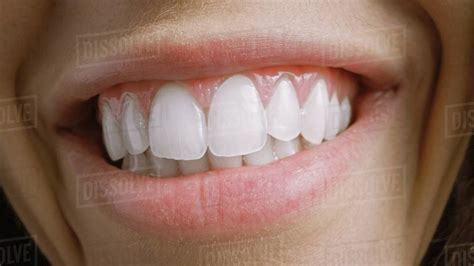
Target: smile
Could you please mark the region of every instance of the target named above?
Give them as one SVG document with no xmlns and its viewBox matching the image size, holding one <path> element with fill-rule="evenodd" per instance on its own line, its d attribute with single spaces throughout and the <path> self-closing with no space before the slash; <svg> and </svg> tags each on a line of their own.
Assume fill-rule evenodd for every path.
<svg viewBox="0 0 474 266">
<path fill-rule="evenodd" d="M 71 70 L 69 77 L 64 79 L 61 86 L 68 97 L 58 94 L 51 114 L 61 132 L 61 154 L 71 162 L 68 170 L 78 178 L 75 189 L 80 207 L 84 184 L 92 185 L 97 193 L 85 205 L 99 206 L 102 211 L 125 226 L 141 231 L 174 237 L 222 236 L 242 232 L 259 231 L 271 225 L 282 225 L 324 202 L 324 198 L 347 179 L 351 162 L 357 161 L 375 141 L 368 133 L 382 124 L 376 118 L 382 113 L 389 116 L 397 110 L 398 98 L 396 92 L 401 65 L 393 62 L 383 63 L 369 59 L 369 63 L 337 67 L 337 62 L 321 59 L 321 51 L 289 42 L 284 49 L 271 48 L 276 42 L 258 44 L 269 48 L 261 51 L 261 59 L 224 51 L 233 44 L 231 40 L 228 45 L 215 45 L 211 51 L 206 44 L 194 44 L 193 48 L 177 46 L 162 50 L 171 52 L 147 61 Z M 119 190 L 125 184 L 133 188 L 133 192 Z M 206 58 L 214 58 L 215 66 L 206 64 Z M 191 61 L 172 60 L 174 54 Z M 98 111 L 93 114 L 84 112 L 92 106 Z M 194 54 L 205 49 L 206 56 Z M 289 52 L 285 49 L 298 50 L 297 54 Z M 89 121 L 85 127 L 78 121 Z"/>
<path fill-rule="evenodd" d="M 334 138 L 349 126 L 352 112 L 351 101 L 356 92 L 357 83 L 350 75 L 340 70 L 324 68 L 294 67 L 279 68 L 277 67 L 214 79 L 198 80 L 179 82 L 161 82 L 157 81 L 120 85 L 110 89 L 101 94 L 99 105 L 104 143 L 109 157 L 113 162 L 122 159 L 122 169 L 146 175 L 165 177 L 194 174 L 211 170 L 268 164 L 295 154 L 305 148 L 311 148 Z"/>
</svg>

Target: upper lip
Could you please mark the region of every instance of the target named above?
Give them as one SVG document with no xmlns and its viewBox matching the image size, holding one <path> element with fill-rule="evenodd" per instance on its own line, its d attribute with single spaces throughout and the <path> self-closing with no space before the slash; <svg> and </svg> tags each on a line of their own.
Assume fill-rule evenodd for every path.
<svg viewBox="0 0 474 266">
<path fill-rule="evenodd" d="M 383 47 L 376 52 L 365 48 L 361 42 L 351 42 L 352 35 L 341 35 L 334 39 L 323 36 L 316 36 L 313 40 L 303 43 L 273 36 L 269 33 L 263 34 L 256 32 L 207 39 L 189 44 L 175 41 L 166 37 L 162 37 L 159 42 L 153 43 L 136 42 L 127 49 L 128 53 L 121 55 L 107 55 L 102 57 L 80 58 L 80 49 L 76 49 L 76 60 L 70 60 L 75 63 L 65 67 L 56 88 L 52 94 L 53 104 L 47 112 L 54 123 L 59 126 L 70 126 L 72 117 L 77 114 L 82 103 L 100 93 L 106 89 L 118 84 L 136 81 L 151 80 L 179 80 L 222 75 L 245 70 L 278 65 L 311 65 L 343 68 L 362 77 L 366 87 L 394 88 L 399 83 L 404 71 L 407 57 L 387 58 L 388 51 L 383 51 Z M 340 43 L 345 43 L 340 54 L 334 55 L 334 46 Z M 77 46 L 80 47 L 81 38 L 76 38 Z M 131 34 L 130 38 L 140 38 Z M 350 54 L 357 54 L 356 59 Z M 151 34 L 149 31 L 141 34 Z"/>
</svg>

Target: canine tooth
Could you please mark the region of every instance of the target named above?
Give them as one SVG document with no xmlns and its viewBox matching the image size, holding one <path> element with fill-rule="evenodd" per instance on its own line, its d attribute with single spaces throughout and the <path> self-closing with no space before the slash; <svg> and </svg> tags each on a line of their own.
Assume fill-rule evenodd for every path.
<svg viewBox="0 0 474 266">
<path fill-rule="evenodd" d="M 342 102 L 341 105 L 341 117 L 342 115 L 340 131 L 342 131 L 348 127 L 351 120 L 352 111 L 351 104 L 348 98 L 346 97 L 345 97 Z"/>
<path fill-rule="evenodd" d="M 276 139 L 274 141 L 273 148 L 275 153 L 279 160 L 280 159 L 293 155 L 294 154 L 295 154 L 301 150 L 301 144 L 298 137 L 294 139 L 289 141 L 283 141 Z"/>
<path fill-rule="evenodd" d="M 210 151 L 216 156 L 229 157 L 247 154 L 258 151 L 265 145 L 267 135 L 265 113 L 257 91 L 252 81 L 248 78 L 242 75 L 234 75 L 226 80 L 216 91 L 209 108 L 208 123 L 208 142 Z"/>
<path fill-rule="evenodd" d="M 127 149 L 129 154 L 139 154 L 145 152 L 149 145 L 148 135 L 147 130 L 147 122 L 144 116 L 138 107 L 136 100 L 129 95 L 126 95 L 124 102 L 124 107 L 122 115 L 121 127 L 122 129 L 123 141 Z"/>
<path fill-rule="evenodd" d="M 149 148 L 146 152 L 147 160 L 148 158 L 148 163 L 150 167 L 150 171 L 151 175 L 161 177 L 168 177 L 175 176 L 179 175 L 178 162 L 175 160 L 163 158 L 155 157 Z"/>
<path fill-rule="evenodd" d="M 308 141 L 314 144 L 320 144 L 323 140 L 325 136 L 326 120 L 326 114 L 328 109 L 329 101 L 328 93 L 327 84 L 324 79 L 319 79 L 314 86 L 311 91 L 303 107 L 302 136 Z"/>
<path fill-rule="evenodd" d="M 241 167 L 242 165 L 242 156 L 224 157 L 217 156 L 209 152 L 208 154 L 209 160 L 211 167 L 211 169 L 234 168 Z"/>
<path fill-rule="evenodd" d="M 189 175 L 202 172 L 205 172 L 209 170 L 209 165 L 207 156 L 203 156 L 202 158 L 195 160 L 184 160 L 178 161 L 179 167 L 180 170 L 183 175 Z"/>
<path fill-rule="evenodd" d="M 137 154 L 135 155 L 131 154 L 127 154 L 124 159 L 122 163 L 122 169 L 127 170 L 134 172 L 143 174 L 147 174 L 149 169 L 148 163 L 145 153 L 140 153 L 142 154 Z"/>
<path fill-rule="evenodd" d="M 244 156 L 244 160 L 247 166 L 248 165 L 261 165 L 270 163 L 276 160 L 275 155 L 273 149 L 273 138 L 269 136 L 264 146 L 261 150 Z"/>
<path fill-rule="evenodd" d="M 342 117 L 341 116 L 341 111 L 338 98 L 336 93 L 335 91 L 331 99 L 326 117 L 326 122 L 325 139 L 328 140 L 335 138 L 338 133 L 340 129 L 341 121 Z"/>
<path fill-rule="evenodd" d="M 274 92 L 266 109 L 266 113 L 268 128 L 268 134 L 279 140 L 288 141 L 297 137 L 301 131 L 301 115 L 297 95 L 290 80 L 285 77 L 278 81 Z"/>
<path fill-rule="evenodd" d="M 154 155 L 158 157 L 179 160 L 193 160 L 201 158 L 205 154 L 207 147 L 206 137 L 207 132 L 206 127 L 205 116 L 199 104 L 187 90 L 179 84 L 175 83 L 167 83 L 157 93 L 152 104 L 149 125 L 150 146 Z"/>
<path fill-rule="evenodd" d="M 127 152 L 123 143 L 121 131 L 119 122 L 118 122 L 110 109 L 110 107 L 107 103 L 102 106 L 102 127 L 104 144 L 109 156 L 111 160 L 115 161 L 120 159 L 124 157 L 127 153 Z"/>
</svg>

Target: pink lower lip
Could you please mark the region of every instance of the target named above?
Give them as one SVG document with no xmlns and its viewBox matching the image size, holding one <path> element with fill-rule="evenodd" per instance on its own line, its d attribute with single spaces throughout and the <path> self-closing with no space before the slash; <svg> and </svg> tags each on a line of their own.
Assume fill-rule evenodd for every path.
<svg viewBox="0 0 474 266">
<path fill-rule="evenodd" d="M 347 175 L 349 163 L 356 161 L 370 144 L 370 138 L 364 138 L 370 119 L 369 103 L 359 104 L 357 121 L 341 135 L 310 150 L 303 151 L 295 155 L 268 165 L 210 172 L 184 177 L 161 179 L 141 176 L 125 171 L 119 170 L 106 162 L 102 153 L 91 144 L 84 146 L 84 140 L 72 135 L 65 137 L 64 152 L 74 163 L 74 171 L 78 178 L 76 184 L 77 207 L 98 207 L 126 226 L 141 231 L 152 232 L 173 237 L 219 236 L 260 230 L 274 224 L 281 224 L 297 214 L 318 204 L 324 204 L 324 199 Z"/>
</svg>

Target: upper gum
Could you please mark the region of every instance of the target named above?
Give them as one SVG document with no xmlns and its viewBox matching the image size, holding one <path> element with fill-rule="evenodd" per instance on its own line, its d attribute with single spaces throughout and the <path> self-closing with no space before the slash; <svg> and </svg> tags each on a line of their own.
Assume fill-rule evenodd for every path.
<svg viewBox="0 0 474 266">
<path fill-rule="evenodd" d="M 254 83 L 260 95 L 262 102 L 266 106 L 272 94 L 275 83 L 284 73 L 289 73 L 288 77 L 292 81 L 301 106 L 306 98 L 316 78 L 322 76 L 327 82 L 330 95 L 336 90 L 340 100 L 347 96 L 351 102 L 356 93 L 357 86 L 357 82 L 354 76 L 345 71 L 340 69 L 317 67 L 311 67 L 289 66 L 287 67 L 274 67 L 248 71 L 238 73 L 249 77 Z M 164 84 L 172 81 L 154 80 L 156 81 L 142 81 L 119 84 L 104 91 L 99 97 L 99 110 L 105 101 L 110 105 L 112 111 L 117 117 L 121 116 L 124 95 L 133 93 L 146 117 L 149 113 L 153 98 L 159 88 Z M 176 82 L 184 83 L 186 87 L 206 111 L 209 106 L 214 92 L 223 81 L 234 74 L 217 77 L 196 79 Z"/>
</svg>

